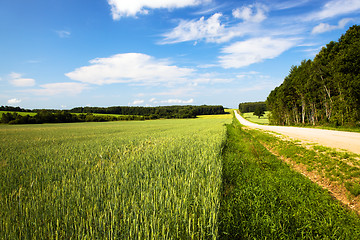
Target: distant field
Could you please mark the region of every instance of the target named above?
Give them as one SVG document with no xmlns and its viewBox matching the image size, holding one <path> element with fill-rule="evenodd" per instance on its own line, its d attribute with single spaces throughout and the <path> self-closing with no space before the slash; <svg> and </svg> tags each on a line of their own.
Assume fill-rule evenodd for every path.
<svg viewBox="0 0 360 240">
<path fill-rule="evenodd" d="M 109 114 L 95 113 L 91 113 L 95 116 L 113 116 L 117 117 L 124 116 L 129 116 L 127 115 L 113 114 Z M 88 113 L 71 113 L 73 114 L 80 115 L 81 114 L 85 114 L 85 115 Z"/>
<path fill-rule="evenodd" d="M 17 113 L 20 115 L 24 116 L 27 115 L 33 116 L 37 114 L 33 112 L 16 112 Z M 2 114 L 4 113 L 8 113 L 8 111 L 0 111 L 0 120 L 2 118 Z M 14 113 L 14 112 L 10 112 L 10 113 Z"/>
<path fill-rule="evenodd" d="M 226 109 L 225 112 L 229 113 L 227 114 L 211 115 L 198 115 L 197 118 L 202 119 L 232 119 L 233 117 L 232 111 L 234 110 Z"/>
<path fill-rule="evenodd" d="M 257 116 L 253 115 L 252 111 L 251 113 L 244 113 L 242 114 L 245 119 L 251 122 L 254 122 L 255 123 L 268 125 L 269 124 L 269 120 L 268 117 L 270 113 L 270 111 L 266 111 L 264 116 L 260 117 L 260 118 Z"/>
</svg>

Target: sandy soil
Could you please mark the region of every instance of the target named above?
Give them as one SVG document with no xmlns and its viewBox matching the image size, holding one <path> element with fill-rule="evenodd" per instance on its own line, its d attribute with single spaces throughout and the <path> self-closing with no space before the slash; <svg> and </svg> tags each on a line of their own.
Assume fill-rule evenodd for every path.
<svg viewBox="0 0 360 240">
<path fill-rule="evenodd" d="M 289 137 L 310 143 L 316 143 L 324 146 L 341 150 L 346 150 L 360 155 L 360 133 L 338 131 L 318 129 L 291 127 L 277 126 L 259 125 L 248 121 L 242 117 L 235 111 L 235 117 L 239 120 L 241 124 L 249 127 L 256 128 L 279 133 Z"/>
</svg>

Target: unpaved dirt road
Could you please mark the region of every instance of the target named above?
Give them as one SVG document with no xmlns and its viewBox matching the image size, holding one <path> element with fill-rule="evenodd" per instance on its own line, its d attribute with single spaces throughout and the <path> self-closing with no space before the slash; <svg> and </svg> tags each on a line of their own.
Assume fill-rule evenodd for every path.
<svg viewBox="0 0 360 240">
<path fill-rule="evenodd" d="M 241 124 L 249 127 L 256 128 L 276 132 L 294 139 L 296 139 L 310 143 L 316 143 L 327 147 L 334 148 L 342 150 L 346 150 L 360 155 L 360 133 L 328 130 L 318 129 L 304 128 L 294 127 L 274 126 L 260 125 L 252 123 L 248 121 L 241 116 L 235 110 L 235 117 L 239 120 Z"/>
</svg>

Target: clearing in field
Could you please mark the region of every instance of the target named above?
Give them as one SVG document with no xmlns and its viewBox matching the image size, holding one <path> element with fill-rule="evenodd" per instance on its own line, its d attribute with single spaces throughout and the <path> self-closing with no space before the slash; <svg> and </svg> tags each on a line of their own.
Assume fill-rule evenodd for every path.
<svg viewBox="0 0 360 240">
<path fill-rule="evenodd" d="M 269 123 L 269 119 L 270 111 L 266 111 L 264 115 L 265 116 L 260 117 L 260 118 L 252 113 L 254 112 L 245 113 L 242 113 L 242 116 L 247 120 L 251 122 L 259 124 L 268 125 Z"/>
</svg>

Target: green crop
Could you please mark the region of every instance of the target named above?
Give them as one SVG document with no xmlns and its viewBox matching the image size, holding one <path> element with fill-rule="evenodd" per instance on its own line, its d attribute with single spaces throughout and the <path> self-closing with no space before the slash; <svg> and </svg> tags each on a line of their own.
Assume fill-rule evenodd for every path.
<svg viewBox="0 0 360 240">
<path fill-rule="evenodd" d="M 221 160 L 221 151 L 225 137 L 224 119 L 195 119 L 191 120 L 169 120 L 138 122 L 124 122 L 90 123 L 0 126 L 0 239 L 201 239 L 216 238 L 218 230 L 217 221 L 218 217 L 222 167 Z"/>
</svg>

